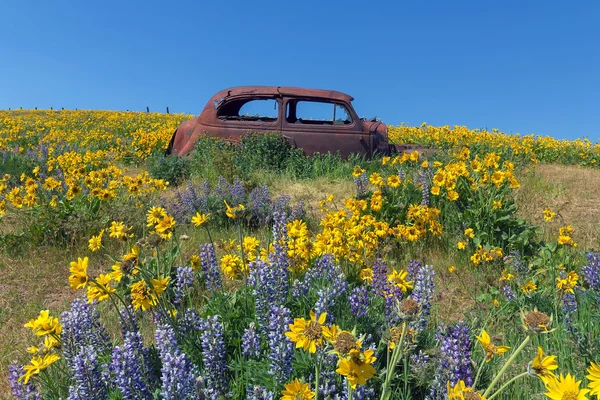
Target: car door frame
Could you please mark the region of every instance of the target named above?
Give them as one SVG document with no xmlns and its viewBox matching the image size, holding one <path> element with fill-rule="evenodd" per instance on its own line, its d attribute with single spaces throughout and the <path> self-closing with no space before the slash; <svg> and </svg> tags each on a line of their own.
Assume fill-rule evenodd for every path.
<svg viewBox="0 0 600 400">
<path fill-rule="evenodd" d="M 324 98 L 301 97 L 284 95 L 282 108 L 280 109 L 281 131 L 284 136 L 297 147 L 302 148 L 308 156 L 316 152 L 323 153 L 330 152 L 334 155 L 338 150 L 345 159 L 351 154 L 356 153 L 372 156 L 372 135 L 365 131 L 361 122 L 352 106 L 344 101 Z M 324 103 L 343 106 L 351 116 L 353 123 L 346 125 L 326 124 L 320 125 L 289 123 L 287 119 L 287 109 L 290 102 L 298 103 L 302 101 Z M 324 135 L 333 135 L 333 137 L 324 137 Z"/>
</svg>

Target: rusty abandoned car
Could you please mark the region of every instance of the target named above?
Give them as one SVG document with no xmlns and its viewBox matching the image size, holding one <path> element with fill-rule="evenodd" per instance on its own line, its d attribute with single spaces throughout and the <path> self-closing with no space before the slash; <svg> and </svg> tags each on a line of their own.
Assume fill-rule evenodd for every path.
<svg viewBox="0 0 600 400">
<path fill-rule="evenodd" d="M 338 152 L 344 157 L 356 153 L 368 156 L 378 153 L 388 154 L 394 148 L 388 144 L 387 125 L 374 119 L 359 118 L 352 105 L 353 97 L 337 91 L 273 86 L 244 86 L 223 90 L 212 97 L 200 115 L 181 124 L 174 133 L 167 150 L 167 154 L 185 155 L 191 152 L 200 135 L 205 134 L 237 142 L 244 134 L 256 132 L 278 132 L 292 145 L 303 150 L 308 155 L 316 153 Z"/>
</svg>

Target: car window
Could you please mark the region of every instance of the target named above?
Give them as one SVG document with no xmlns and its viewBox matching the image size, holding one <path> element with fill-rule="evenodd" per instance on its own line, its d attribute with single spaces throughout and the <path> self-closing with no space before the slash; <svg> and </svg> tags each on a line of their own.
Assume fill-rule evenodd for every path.
<svg viewBox="0 0 600 400">
<path fill-rule="evenodd" d="M 286 112 L 286 118 L 288 123 L 322 125 L 344 125 L 352 123 L 352 117 L 344 105 L 340 104 L 327 102 L 309 101 L 300 100 L 302 101 L 289 101 Z"/>
<path fill-rule="evenodd" d="M 261 122 L 272 122 L 277 120 L 278 116 L 278 103 L 276 99 L 245 99 L 243 100 L 236 100 L 224 103 L 217 109 L 217 118 L 224 120 L 250 121 Z"/>
</svg>

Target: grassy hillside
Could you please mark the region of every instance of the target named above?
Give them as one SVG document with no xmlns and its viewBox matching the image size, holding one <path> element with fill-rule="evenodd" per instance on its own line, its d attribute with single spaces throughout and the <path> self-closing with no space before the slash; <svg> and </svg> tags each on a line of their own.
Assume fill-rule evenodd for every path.
<svg viewBox="0 0 600 400">
<path fill-rule="evenodd" d="M 0 117 L 0 178 L 0 245 L 0 335 L 0 397 L 9 396 L 8 365 L 14 360 L 27 365 L 35 355 L 57 354 L 61 359 L 31 377 L 32 385 L 47 398 L 65 397 L 78 382 L 69 371 L 78 343 L 65 342 L 62 347 L 40 345 L 42 338 L 69 339 L 69 320 L 62 317 L 63 333 L 36 336 L 23 325 L 44 310 L 57 317 L 82 295 L 99 302 L 100 320 L 114 343 L 95 349 L 101 363 L 109 365 L 114 346 L 123 342 L 123 303 L 133 304 L 145 345 L 155 351 L 155 331 L 169 325 L 178 336 L 177 344 L 206 380 L 212 378 L 203 338 L 183 328 L 183 321 L 192 309 L 202 318 L 217 315 L 225 333 L 211 333 L 223 341 L 228 391 L 232 398 L 246 398 L 247 386 L 259 386 L 277 395 L 296 377 L 308 385 L 307 390 L 316 392 L 315 367 L 320 368 L 323 380 L 341 394 L 347 374 L 336 372 L 346 359 L 352 373 L 352 356 L 341 352 L 332 338 L 320 337 L 324 351 L 337 350 L 340 359 L 316 362 L 311 352 L 290 349 L 291 372 L 284 373 L 273 366 L 271 336 L 286 332 L 260 324 L 275 318 L 261 303 L 262 291 L 277 284 L 255 284 L 256 276 L 285 258 L 283 297 L 272 301 L 290 312 L 289 318 L 309 318 L 309 310 L 329 312 L 322 329 L 348 329 L 363 347 L 356 352 L 376 373 L 363 372 L 366 379 L 350 392 L 378 399 L 383 391 L 393 398 L 422 398 L 429 393 L 445 393 L 447 383 L 430 379 L 441 375 L 450 356 L 443 348 L 456 324 L 465 323 L 464 368 L 448 378 L 453 386 L 461 380 L 489 399 L 502 386 L 497 398 L 542 398 L 546 387 L 541 378 L 530 376 L 503 388 L 511 378 L 524 372 L 541 345 L 545 354 L 557 355 L 559 372 L 575 374 L 585 387 L 589 361 L 600 361 L 598 314 L 599 287 L 592 274 L 600 268 L 585 259 L 600 247 L 600 201 L 594 190 L 600 186 L 600 147 L 587 141 L 564 141 L 448 127 L 391 127 L 390 136 L 398 142 L 416 142 L 441 149 L 427 160 L 416 154 L 372 160 L 319 156 L 308 158 L 278 143 L 276 137 L 248 137 L 239 148 L 205 138 L 188 159 L 164 158 L 160 155 L 183 116 L 83 111 L 0 112 Z M 535 308 L 553 317 L 551 334 L 530 336 L 521 329 L 520 311 L 526 314 Z M 252 323 L 269 332 L 260 333 L 258 355 L 242 354 L 244 332 Z M 80 257 L 89 257 L 85 289 L 71 289 L 68 277 L 83 273 L 70 265 Z M 493 344 L 510 346 L 509 352 L 485 363 L 485 351 L 496 351 L 481 345 L 482 329 L 490 333 Z M 192 267 L 193 281 L 184 300 L 177 296 L 182 266 Z M 396 305 L 409 299 L 418 303 L 417 323 Z M 313 274 L 328 274 L 331 269 L 343 271 L 342 280 L 310 280 Z M 146 285 L 147 308 L 136 302 L 134 285 Z M 213 269 L 201 246 L 213 243 L 217 259 Z M 352 296 L 367 295 L 364 314 L 356 312 Z M 97 389 L 117 399 L 123 389 L 105 385 Z M 384 265 L 383 293 L 377 289 L 377 265 Z M 147 381 L 148 391 L 161 392 L 158 381 Z M 155 291 L 157 279 L 167 279 L 164 292 Z M 216 273 L 223 284 L 217 291 L 210 288 Z M 191 221 L 194 216 L 208 216 L 199 228 Z M 89 241 L 100 234 L 101 247 L 97 250 Z M 306 285 L 306 293 L 295 295 L 294 285 Z M 54 387 L 46 381 L 52 376 L 64 383 Z M 332 266 L 323 267 L 328 254 L 333 254 Z M 367 348 L 372 348 L 377 361 L 368 360 Z M 36 354 L 26 353 L 29 346 L 41 347 Z M 160 370 L 159 355 L 151 363 Z M 390 366 L 390 356 L 402 361 Z"/>
</svg>

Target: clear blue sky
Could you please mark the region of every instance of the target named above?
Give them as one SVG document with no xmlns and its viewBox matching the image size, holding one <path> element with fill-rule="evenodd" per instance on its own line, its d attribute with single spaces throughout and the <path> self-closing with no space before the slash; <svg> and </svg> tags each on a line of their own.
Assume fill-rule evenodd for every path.
<svg viewBox="0 0 600 400">
<path fill-rule="evenodd" d="M 187 2 L 149 1 L 30 1 L 4 1 L 0 6 L 0 109 L 24 107 L 130 110 L 165 110 L 166 105 L 174 112 L 199 113 L 211 95 L 226 87 L 250 84 L 299 86 L 340 90 L 355 96 L 354 106 L 360 116 L 377 116 L 389 124 L 407 123 L 497 128 L 507 132 L 548 134 L 562 139 L 586 136 L 595 141 L 600 135 L 600 3 L 596 1 L 461 0 L 423 1 L 192 1 Z"/>
</svg>

